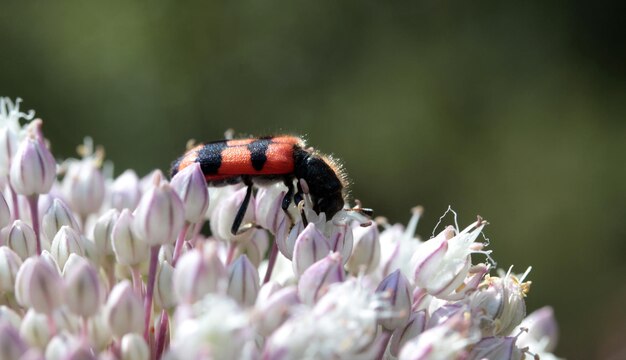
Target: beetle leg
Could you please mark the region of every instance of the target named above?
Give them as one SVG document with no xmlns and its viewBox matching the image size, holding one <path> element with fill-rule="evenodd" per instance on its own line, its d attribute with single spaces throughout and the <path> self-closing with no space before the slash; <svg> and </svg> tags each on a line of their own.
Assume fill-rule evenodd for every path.
<svg viewBox="0 0 626 360">
<path fill-rule="evenodd" d="M 252 192 L 252 183 L 249 178 L 245 178 L 244 183 L 247 187 L 246 194 L 242 203 L 238 210 L 234 220 L 231 228 L 231 232 L 233 235 L 237 235 L 249 229 L 250 228 L 243 229 L 240 233 L 240 227 L 248 207 L 250 200 Z"/>
</svg>

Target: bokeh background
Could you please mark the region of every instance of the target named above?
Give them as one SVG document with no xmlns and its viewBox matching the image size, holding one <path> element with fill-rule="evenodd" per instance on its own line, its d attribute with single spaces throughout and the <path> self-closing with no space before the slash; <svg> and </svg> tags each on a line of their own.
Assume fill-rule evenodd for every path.
<svg viewBox="0 0 626 360">
<path fill-rule="evenodd" d="M 0 95 L 24 98 L 24 109 L 34 108 L 45 121 L 45 132 L 57 157 L 73 156 L 75 147 L 87 133 L 104 146 L 118 173 L 129 167 L 143 174 L 156 167 L 166 170 L 170 162 L 184 150 L 187 139 L 213 140 L 222 138 L 227 127 L 243 134 L 295 133 L 307 136 L 309 143 L 342 159 L 353 182 L 352 195 L 394 222 L 407 222 L 411 206 L 421 204 L 427 209 L 418 230 L 426 239 L 449 204 L 458 212 L 461 225 L 470 223 L 478 213 L 491 222 L 487 229 L 498 264 L 522 272 L 531 264 L 533 285 L 528 298 L 529 311 L 549 303 L 554 307 L 563 332 L 557 354 L 572 359 L 626 359 L 626 224 L 626 166 L 626 46 L 622 5 L 579 2 L 532 3 L 520 2 L 454 4 L 450 2 L 300 1 L 245 1 L 123 1 L 3 2 L 0 14 Z"/>
</svg>

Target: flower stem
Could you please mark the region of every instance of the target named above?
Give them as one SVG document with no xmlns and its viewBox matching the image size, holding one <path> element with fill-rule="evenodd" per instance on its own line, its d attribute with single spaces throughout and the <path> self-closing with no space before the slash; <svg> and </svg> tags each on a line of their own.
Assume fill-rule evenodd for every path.
<svg viewBox="0 0 626 360">
<path fill-rule="evenodd" d="M 34 194 L 26 197 L 29 204 L 32 224 L 36 237 L 36 245 L 37 255 L 41 255 L 42 250 L 41 246 L 40 231 L 39 226 L 38 203 L 39 194 Z"/>
<path fill-rule="evenodd" d="M 147 290 L 145 300 L 145 318 L 144 325 L 145 323 L 144 337 L 147 341 L 149 340 L 150 328 L 150 322 L 152 310 L 152 303 L 154 288 L 157 266 L 158 259 L 159 245 L 153 245 L 150 250 L 150 258 L 148 278 L 147 286 Z"/>
<path fill-rule="evenodd" d="M 173 253 L 172 266 L 175 267 L 178 259 L 180 256 L 185 239 L 187 231 L 188 231 L 190 224 L 186 221 L 184 225 L 180 232 L 175 244 L 174 252 Z"/>
<path fill-rule="evenodd" d="M 131 269 L 131 275 L 132 279 L 133 287 L 135 291 L 138 296 L 143 296 L 141 275 L 140 270 L 138 266 L 132 266 Z"/>
<path fill-rule="evenodd" d="M 268 264 L 266 272 L 264 278 L 263 284 L 268 283 L 271 277 L 276 260 L 278 252 L 278 247 L 276 241 L 274 241 L 270 252 Z"/>
<path fill-rule="evenodd" d="M 166 310 L 162 310 L 159 330 L 157 336 L 156 342 L 157 346 L 156 351 L 156 359 L 159 360 L 162 355 L 164 350 L 166 337 L 169 323 L 168 315 Z"/>
</svg>

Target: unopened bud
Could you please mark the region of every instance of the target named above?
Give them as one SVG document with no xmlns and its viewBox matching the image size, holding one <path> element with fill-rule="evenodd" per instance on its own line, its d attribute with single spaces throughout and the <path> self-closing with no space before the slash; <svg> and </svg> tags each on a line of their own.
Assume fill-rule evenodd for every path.
<svg viewBox="0 0 626 360">
<path fill-rule="evenodd" d="M 41 131 L 42 121 L 38 119 L 31 122 L 28 127 L 28 134 L 26 138 L 21 141 L 11 164 L 10 177 L 11 184 L 16 192 L 19 194 L 27 196 L 38 194 L 45 194 L 49 192 L 56 176 L 56 163 L 54 158 L 45 144 Z"/>
<path fill-rule="evenodd" d="M 21 337 L 17 329 L 11 324 L 7 322 L 0 322 L 0 359 L 18 359 L 27 351 L 28 347 L 27 345 Z"/>
<path fill-rule="evenodd" d="M 515 345 L 517 338 L 515 337 L 486 337 L 474 345 L 469 353 L 467 360 L 499 359 L 504 360 L 520 360 L 524 359 L 524 352 Z"/>
<path fill-rule="evenodd" d="M 382 281 L 377 287 L 376 292 L 385 294 L 383 298 L 389 301 L 390 308 L 388 309 L 390 313 L 389 317 L 383 318 L 380 320 L 380 324 L 386 329 L 392 331 L 399 327 L 404 325 L 408 320 L 411 313 L 412 301 L 412 294 L 408 280 L 399 269 L 398 269 L 384 279 Z"/>
<path fill-rule="evenodd" d="M 243 202 L 248 188 L 244 187 L 221 199 L 213 212 L 210 220 L 211 232 L 215 237 L 222 240 L 241 243 L 250 239 L 254 232 L 249 230 L 236 235 L 232 234 L 232 227 L 237 213 Z M 256 202 L 253 194 L 252 195 L 242 221 L 242 225 L 254 223 L 255 219 L 255 206 Z"/>
<path fill-rule="evenodd" d="M 135 266 L 141 263 L 147 259 L 149 254 L 149 245 L 138 238 L 132 225 L 135 221 L 133 216 L 128 209 L 124 209 L 121 213 L 111 232 L 112 246 L 114 252 L 117 260 L 120 264 L 131 266 Z"/>
<path fill-rule="evenodd" d="M 171 309 L 177 305 L 176 296 L 173 289 L 173 280 L 174 268 L 166 261 L 161 261 L 157 272 L 155 284 L 155 295 L 154 299 L 156 304 L 163 309 Z"/>
<path fill-rule="evenodd" d="M 256 320 L 257 330 L 262 336 L 268 336 L 284 322 L 290 316 L 290 312 L 293 306 L 300 303 L 296 286 L 293 286 L 278 290 L 263 301 L 260 301 L 260 294 L 255 307 L 258 317 Z"/>
<path fill-rule="evenodd" d="M 110 202 L 112 207 L 120 211 L 126 208 L 132 211 L 134 211 L 141 197 L 141 193 L 138 175 L 131 169 L 125 171 L 119 176 L 115 180 L 111 186 Z"/>
<path fill-rule="evenodd" d="M 174 291 L 179 301 L 188 304 L 196 302 L 210 292 L 216 292 L 221 281 L 225 281 L 226 277 L 226 270 L 222 262 L 218 256 L 216 247 L 212 245 L 208 245 L 204 252 L 195 249 L 186 253 L 180 258 L 174 271 L 174 279 L 173 283 Z"/>
<path fill-rule="evenodd" d="M 150 353 L 148 346 L 142 336 L 135 334 L 127 334 L 122 338 L 121 345 L 121 360 L 148 360 Z"/>
<path fill-rule="evenodd" d="M 80 233 L 80 228 L 72 212 L 62 200 L 55 198 L 52 203 L 43 216 L 42 223 L 44 236 L 49 240 L 52 241 L 62 226 L 68 226 Z"/>
<path fill-rule="evenodd" d="M 259 276 L 257 268 L 250 262 L 246 255 L 242 255 L 229 266 L 229 278 L 227 294 L 241 305 L 246 306 L 250 306 L 254 304 L 259 290 L 260 284 Z"/>
<path fill-rule="evenodd" d="M 96 251 L 100 257 L 108 256 L 114 254 L 112 244 L 112 240 L 111 236 L 114 226 L 119 218 L 120 212 L 116 209 L 110 209 L 100 216 L 96 222 L 93 231 L 93 237 Z"/>
<path fill-rule="evenodd" d="M 294 249 L 293 262 L 294 273 L 299 276 L 300 276 L 314 263 L 327 256 L 331 250 L 328 240 L 316 227 L 313 223 L 309 223 L 305 229 L 300 233 L 296 240 Z"/>
<path fill-rule="evenodd" d="M 139 238 L 151 246 L 174 243 L 183 226 L 184 220 L 184 211 L 183 204 L 177 194 L 166 181 L 161 180 L 143 195 L 135 213 L 134 228 Z"/>
<path fill-rule="evenodd" d="M 26 223 L 18 219 L 12 225 L 7 235 L 7 245 L 20 256 L 23 261 L 27 258 L 36 254 L 36 238 L 35 233 L 31 227 Z"/>
<path fill-rule="evenodd" d="M 0 292 L 13 292 L 14 290 L 17 275 L 21 266 L 22 266 L 22 261 L 18 254 L 9 248 L 5 246 L 0 246 Z"/>
<path fill-rule="evenodd" d="M 77 213 L 84 216 L 97 212 L 102 205 L 104 197 L 105 189 L 104 178 L 98 166 L 97 161 L 90 157 L 69 164 L 67 172 L 63 180 L 63 185 L 67 198 L 73 209 Z"/>
<path fill-rule="evenodd" d="M 400 349 L 404 346 L 406 342 L 418 336 L 425 330 L 427 315 L 426 311 L 422 310 L 411 314 L 407 323 L 403 326 L 396 328 L 393 332 L 390 339 L 388 347 L 388 351 L 394 358 L 398 356 Z"/>
<path fill-rule="evenodd" d="M 135 294 L 130 283 L 126 280 L 115 285 L 110 294 L 105 309 L 106 318 L 112 332 L 116 337 L 120 338 L 129 333 L 133 333 L 142 334 L 144 330 L 143 307 L 141 299 Z"/>
<path fill-rule="evenodd" d="M 28 258 L 20 268 L 16 278 L 15 286 L 16 298 L 21 305 L 27 307 L 31 307 L 39 313 L 52 314 L 53 311 L 62 305 L 64 292 L 59 290 L 63 288 L 63 281 L 58 272 L 54 269 L 44 260 L 39 257 L 35 258 Z"/>
<path fill-rule="evenodd" d="M 87 317 L 93 316 L 98 310 L 103 296 L 101 287 L 96 269 L 86 260 L 78 257 L 72 254 L 72 257 L 79 259 L 78 263 L 72 267 L 69 271 L 64 272 L 66 283 L 66 299 L 67 305 L 72 312 L 78 316 Z"/>
<path fill-rule="evenodd" d="M 314 303 L 325 294 L 328 290 L 329 285 L 338 282 L 342 282 L 345 276 L 341 256 L 337 253 L 332 253 L 310 266 L 302 275 L 298 283 L 298 292 L 302 302 L 310 305 Z"/>
<path fill-rule="evenodd" d="M 171 180 L 171 185 L 181 199 L 183 203 L 185 215 L 185 220 L 190 223 L 197 223 L 203 220 L 209 205 L 209 195 L 205 178 L 199 163 L 196 162 L 191 165 L 178 172 Z"/>
<path fill-rule="evenodd" d="M 352 253 L 346 265 L 346 268 L 351 274 L 356 275 L 363 272 L 367 274 L 375 270 L 378 266 L 380 259 L 380 251 L 379 232 L 376 224 L 374 223 L 366 227 L 357 227 L 353 229 L 354 239 L 354 245 L 352 249 Z"/>
<path fill-rule="evenodd" d="M 70 254 L 75 253 L 80 256 L 84 256 L 84 248 L 80 234 L 72 228 L 68 226 L 62 226 L 58 233 L 55 236 L 52 242 L 51 249 L 51 253 L 56 260 L 60 268 L 63 268 Z"/>
</svg>

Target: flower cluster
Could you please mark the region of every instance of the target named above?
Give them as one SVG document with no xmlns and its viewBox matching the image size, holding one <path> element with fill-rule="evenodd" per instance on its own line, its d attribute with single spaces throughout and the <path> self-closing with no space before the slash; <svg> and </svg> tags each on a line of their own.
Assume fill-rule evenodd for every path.
<svg viewBox="0 0 626 360">
<path fill-rule="evenodd" d="M 314 212 L 306 193 L 302 202 L 283 212 L 281 205 L 287 190 L 283 183 L 256 188 L 238 234 L 231 233 L 232 222 L 247 192 L 240 184 L 209 189 L 199 165 L 195 164 L 177 173 L 169 183 L 158 169 L 142 179 L 131 169 L 114 178 L 102 169 L 104 152 L 87 139 L 78 151 L 80 158 L 56 163 L 42 132 L 42 121 L 19 110 L 20 102 L 0 97 L 0 334 L 0 359 L 366 359 L 495 359 L 552 358 L 558 331 L 551 308 L 546 307 L 526 316 L 525 300 L 530 284 L 523 275 L 500 271 L 497 276 L 489 275 L 494 265 L 481 235 L 486 224 L 482 217 L 463 229 L 450 225 L 425 242 L 414 235 L 422 209 L 415 208 L 408 226 L 392 225 L 380 218 L 372 222 L 353 209 L 342 210 L 331 219 Z M 211 235 L 203 233 L 207 222 Z"/>
</svg>

